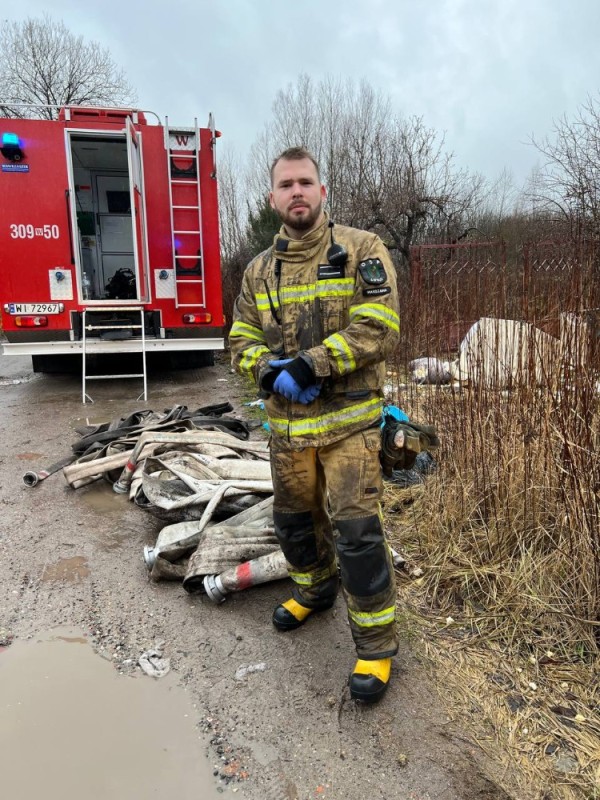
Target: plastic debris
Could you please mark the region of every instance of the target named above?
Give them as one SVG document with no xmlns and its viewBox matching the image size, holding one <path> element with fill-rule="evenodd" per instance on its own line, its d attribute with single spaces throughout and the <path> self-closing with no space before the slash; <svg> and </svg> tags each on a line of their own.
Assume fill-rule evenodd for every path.
<svg viewBox="0 0 600 800">
<path fill-rule="evenodd" d="M 155 647 L 148 650 L 141 654 L 138 660 L 139 665 L 145 674 L 157 678 L 163 678 L 170 670 L 170 659 L 162 657 L 165 642 L 159 642 Z"/>
<path fill-rule="evenodd" d="M 247 675 L 252 673 L 265 671 L 266 667 L 266 662 L 260 662 L 260 663 L 249 665 L 241 665 L 236 671 L 235 675 L 235 679 L 239 681 L 244 679 Z"/>
</svg>

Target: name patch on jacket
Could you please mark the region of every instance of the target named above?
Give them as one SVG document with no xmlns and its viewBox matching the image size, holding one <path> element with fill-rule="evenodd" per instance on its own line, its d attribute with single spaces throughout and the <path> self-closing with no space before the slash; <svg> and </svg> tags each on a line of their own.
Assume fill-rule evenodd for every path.
<svg viewBox="0 0 600 800">
<path fill-rule="evenodd" d="M 359 263 L 358 268 L 363 279 L 367 284 L 374 285 L 380 285 L 387 281 L 387 277 L 384 266 L 380 259 L 376 258 L 368 259 Z"/>
<path fill-rule="evenodd" d="M 345 275 L 344 266 L 342 265 L 337 266 L 329 264 L 319 264 L 318 267 L 317 279 L 322 280 L 336 278 L 343 278 Z"/>
<path fill-rule="evenodd" d="M 391 287 L 387 286 L 383 287 L 375 287 L 371 288 L 363 289 L 362 296 L 380 296 L 388 294 L 391 292 Z"/>
</svg>

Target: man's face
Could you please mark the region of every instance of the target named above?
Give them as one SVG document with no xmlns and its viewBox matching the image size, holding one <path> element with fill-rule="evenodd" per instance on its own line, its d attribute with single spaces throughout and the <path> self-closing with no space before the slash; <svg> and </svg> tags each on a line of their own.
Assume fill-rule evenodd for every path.
<svg viewBox="0 0 600 800">
<path fill-rule="evenodd" d="M 292 236 L 296 233 L 301 235 L 314 228 L 321 221 L 323 213 L 322 209 L 326 194 L 325 187 L 320 184 L 316 168 L 310 159 L 305 158 L 298 160 L 281 160 L 277 162 L 273 172 L 273 187 L 269 197 L 271 207 L 278 213 L 287 229 Z"/>
</svg>

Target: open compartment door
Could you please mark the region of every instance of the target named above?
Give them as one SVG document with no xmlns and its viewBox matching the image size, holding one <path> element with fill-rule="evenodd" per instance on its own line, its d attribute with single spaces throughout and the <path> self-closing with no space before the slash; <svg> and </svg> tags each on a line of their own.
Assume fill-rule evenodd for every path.
<svg viewBox="0 0 600 800">
<path fill-rule="evenodd" d="M 134 253 L 139 291 L 139 297 L 142 302 L 149 302 L 149 272 L 144 194 L 143 167 L 141 148 L 141 139 L 135 129 L 131 119 L 126 117 L 126 131 L 128 162 L 129 166 Z"/>
</svg>

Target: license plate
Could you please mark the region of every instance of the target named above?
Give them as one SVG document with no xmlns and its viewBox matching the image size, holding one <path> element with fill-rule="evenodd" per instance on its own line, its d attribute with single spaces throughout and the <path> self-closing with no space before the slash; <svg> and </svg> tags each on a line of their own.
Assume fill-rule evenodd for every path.
<svg viewBox="0 0 600 800">
<path fill-rule="evenodd" d="M 59 314 L 60 312 L 59 303 L 8 303 L 8 313 L 12 315 L 46 315 Z"/>
</svg>

